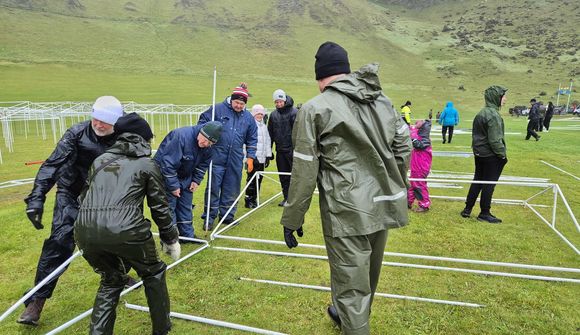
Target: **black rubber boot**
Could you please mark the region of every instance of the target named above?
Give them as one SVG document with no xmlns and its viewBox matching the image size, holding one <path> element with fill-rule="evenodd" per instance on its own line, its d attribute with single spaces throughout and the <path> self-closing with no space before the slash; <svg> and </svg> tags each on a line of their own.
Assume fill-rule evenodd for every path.
<svg viewBox="0 0 580 335">
<path fill-rule="evenodd" d="M 327 312 L 329 316 L 336 325 L 337 327 L 341 328 L 341 322 L 340 318 L 336 309 L 333 305 L 329 305 L 327 309 Z"/>
<path fill-rule="evenodd" d="M 29 303 L 24 311 L 17 320 L 18 323 L 35 326 L 38 326 L 38 322 L 45 303 L 46 299 L 42 298 L 37 298 Z"/>
</svg>

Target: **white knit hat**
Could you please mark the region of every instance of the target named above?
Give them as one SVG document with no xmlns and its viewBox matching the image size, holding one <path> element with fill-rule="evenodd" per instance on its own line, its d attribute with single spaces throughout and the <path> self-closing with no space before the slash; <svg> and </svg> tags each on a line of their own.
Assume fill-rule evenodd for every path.
<svg viewBox="0 0 580 335">
<path fill-rule="evenodd" d="M 259 104 L 255 104 L 257 105 L 253 105 L 251 111 L 252 116 L 259 114 L 265 115 L 265 110 L 264 106 L 263 106 Z"/>
<path fill-rule="evenodd" d="M 123 114 L 123 107 L 118 99 L 112 96 L 103 96 L 96 99 L 95 103 L 93 105 L 93 109 L 91 117 L 107 124 L 114 125 L 117 121 Z"/>
<path fill-rule="evenodd" d="M 278 89 L 274 91 L 273 96 L 273 101 L 280 100 L 286 101 L 286 94 L 282 89 Z"/>
</svg>

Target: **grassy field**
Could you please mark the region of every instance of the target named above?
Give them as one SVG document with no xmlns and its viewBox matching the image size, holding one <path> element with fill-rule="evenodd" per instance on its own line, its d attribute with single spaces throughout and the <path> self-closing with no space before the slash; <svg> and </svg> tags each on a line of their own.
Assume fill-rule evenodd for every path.
<svg viewBox="0 0 580 335">
<path fill-rule="evenodd" d="M 460 129 L 469 130 L 473 118 L 483 105 L 482 92 L 493 83 L 508 87 L 508 105 L 527 105 L 531 97 L 554 102 L 557 86 L 578 78 L 577 27 L 568 23 L 577 21 L 578 5 L 573 2 L 537 1 L 430 1 L 438 5 L 413 8 L 392 5 L 400 0 L 355 1 L 232 1 L 181 0 L 170 2 L 135 0 L 125 3 L 108 0 L 96 2 L 81 1 L 0 0 L 0 101 L 93 101 L 97 96 L 113 94 L 122 100 L 143 103 L 203 104 L 211 103 L 213 68 L 218 66 L 217 101 L 223 100 L 240 81 L 248 82 L 252 95 L 248 105 L 259 103 L 272 109 L 271 93 L 281 87 L 299 104 L 318 94 L 313 72 L 314 55 L 319 44 L 329 39 L 341 43 L 349 52 L 352 70 L 374 60 L 381 64 L 380 76 L 384 91 L 398 108 L 407 100 L 413 101 L 413 118 L 423 118 L 431 108 L 436 114 L 451 99 L 460 113 Z M 376 297 L 370 325 L 374 334 L 579 334 L 580 285 L 456 272 L 384 266 L 378 292 L 483 304 L 483 309 Z M 248 248 L 287 252 L 286 246 L 215 239 L 209 248 L 167 272 L 173 311 L 294 334 L 339 334 L 325 313 L 330 293 L 238 280 L 242 277 L 324 286 L 330 286 L 327 262 L 322 260 L 239 253 L 216 247 Z M 431 211 L 425 214 L 410 213 L 410 226 L 390 231 L 386 251 L 564 267 L 580 268 L 580 257 L 532 212 L 521 206 L 494 205 L 493 212 L 505 222 L 496 226 L 459 217 L 462 202 L 434 199 Z M 539 162 L 543 160 L 579 176 L 578 117 L 555 116 L 549 133 L 544 132 L 539 142 L 524 140 L 527 120 L 510 117 L 504 108 L 509 162 L 502 175 L 546 178 L 560 186 L 576 216 L 580 211 L 579 181 Z M 0 312 L 6 310 L 32 285 L 43 240 L 48 237 L 55 191 L 48 194 L 43 221 L 47 228 L 36 232 L 25 216 L 23 199 L 30 191 L 30 185 L 0 189 L 0 217 L 5 237 L 0 246 Z M 100 277 L 79 257 L 62 276 L 53 297 L 47 303 L 38 329 L 18 325 L 15 320 L 22 307 L 0 324 L 0 334 L 44 334 L 91 307 Z M 45 159 L 55 146 L 50 135 L 46 141 L 33 134 L 26 138 L 21 124 L 12 124 L 15 134 L 14 153 L 0 146 L 4 163 L 0 165 L 0 182 L 34 177 L 39 165 L 24 166 L 25 162 Z M 226 235 L 282 241 L 281 210 L 275 201 L 248 216 Z M 150 323 L 147 314 L 119 306 L 115 334 L 150 333 Z M 580 278 L 574 274 L 426 261 L 388 256 L 385 261 Z M 302 243 L 323 244 L 316 195 L 306 218 Z M 472 173 L 473 158 L 435 156 L 432 170 Z M 173 334 L 236 334 L 240 332 L 175 319 Z M 433 151 L 470 152 L 470 135 L 456 133 L 452 144 L 442 144 L 438 132 L 432 132 Z M 522 186 L 498 186 L 494 198 L 526 199 L 543 189 Z M 557 226 L 578 248 L 580 238 L 560 199 L 557 212 Z M 205 238 L 199 217 L 203 199 L 201 192 L 195 195 L 194 223 L 198 235 Z M 431 188 L 431 194 L 465 197 L 467 188 L 455 189 Z M 279 184 L 267 179 L 263 186 L 263 198 L 279 193 Z M 121 300 L 146 306 L 142 288 Z M 63 333 L 71 334 L 87 333 L 87 318 Z M 549 191 L 536 199 L 536 204 L 551 205 L 553 194 Z M 324 255 L 322 250 L 298 248 L 297 253 Z M 166 131 L 159 127 L 153 147 L 158 146 Z M 551 207 L 537 209 L 551 219 Z M 197 247 L 183 245 L 183 256 Z M 523 56 L 532 49 L 538 51 L 536 57 Z M 239 207 L 237 218 L 248 211 Z"/>
<path fill-rule="evenodd" d="M 456 307 L 432 303 L 376 298 L 371 322 L 374 334 L 573 334 L 580 325 L 577 313 L 580 290 L 578 284 L 537 281 L 463 273 L 384 266 L 378 292 L 477 303 L 487 306 L 483 308 Z M 325 286 L 330 286 L 326 261 L 252 254 L 222 250 L 214 247 L 232 247 L 288 252 L 287 247 L 218 239 L 210 247 L 168 272 L 168 279 L 173 311 L 294 334 L 338 334 L 325 315 L 325 306 L 330 302 L 329 293 L 297 288 L 288 288 L 239 280 L 240 277 Z M 519 263 L 579 268 L 580 262 L 577 255 L 529 210 L 518 206 L 496 205 L 493 212 L 505 221 L 500 225 L 491 225 L 458 216 L 462 203 L 435 199 L 430 212 L 423 215 L 412 213 L 409 227 L 390 231 L 387 251 Z M 540 142 L 523 141 L 526 120 L 506 116 L 507 131 L 516 134 L 507 136 L 509 162 L 503 175 L 548 178 L 561 187 L 575 213 L 580 211 L 578 181 L 538 162 L 545 160 L 573 173 L 579 156 L 574 140 L 578 130 L 568 130 L 579 122 L 566 116 L 554 118 L 552 131 L 543 134 Z M 0 263 L 0 309 L 4 310 L 17 300 L 32 283 L 42 240 L 49 230 L 35 231 L 25 217 L 22 199 L 30 189 L 30 185 L 0 190 L 0 211 L 6 236 L 0 248 L 1 259 L 10 260 Z M 77 259 L 61 279 L 53 298 L 47 304 L 39 327 L 31 330 L 14 322 L 21 308 L 0 325 L 2 334 L 45 333 L 91 307 L 99 278 L 82 259 Z M 33 177 L 38 166 L 23 166 L 24 161 L 47 156 L 53 147 L 51 141 L 18 137 L 14 153 L 4 153 L 4 163 L 0 168 L 1 180 Z M 282 211 L 274 201 L 245 219 L 227 235 L 282 241 L 281 228 L 278 223 Z M 116 334 L 149 333 L 148 315 L 119 306 Z M 544 275 L 555 275 L 547 272 L 415 260 L 399 257 L 385 257 L 385 261 L 423 264 Z M 323 244 L 316 195 L 306 219 L 303 243 Z M 239 332 L 175 319 L 173 333 L 236 334 Z M 473 166 L 471 158 L 434 157 L 433 170 L 472 172 Z M 452 144 L 442 145 L 437 133 L 432 133 L 434 151 L 469 151 L 470 135 L 456 135 Z M 524 199 L 538 192 L 539 188 L 502 186 L 496 189 L 495 198 Z M 559 201 L 557 226 L 576 246 L 580 245 L 580 237 Z M 203 196 L 197 193 L 194 223 L 199 236 L 209 238 L 201 229 L 200 211 Z M 127 295 L 121 300 L 146 306 L 142 289 Z M 272 196 L 279 191 L 277 182 L 266 179 L 262 197 Z M 51 192 L 45 206 L 44 223 L 49 226 L 54 196 Z M 432 189 L 431 194 L 466 196 L 463 190 Z M 64 333 L 73 334 L 85 332 L 89 321 L 83 320 Z M 297 248 L 298 253 L 325 255 L 316 249 Z M 550 204 L 552 193 L 537 198 L 537 204 Z M 195 246 L 185 245 L 183 255 L 194 250 Z M 467 128 L 470 116 L 465 116 L 462 128 Z M 549 219 L 551 209 L 539 209 Z M 557 273 L 563 277 L 578 277 L 567 273 Z M 248 211 L 239 208 L 237 218 Z"/>
</svg>

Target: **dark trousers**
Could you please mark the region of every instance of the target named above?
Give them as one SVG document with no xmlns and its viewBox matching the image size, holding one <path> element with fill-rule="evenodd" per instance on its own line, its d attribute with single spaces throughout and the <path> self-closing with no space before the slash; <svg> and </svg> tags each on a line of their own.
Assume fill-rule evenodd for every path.
<svg viewBox="0 0 580 335">
<path fill-rule="evenodd" d="M 57 192 L 56 201 L 53 212 L 53 218 L 50 235 L 44 242 L 38 264 L 35 279 L 35 286 L 49 275 L 59 266 L 72 256 L 75 247 L 74 236 L 74 225 L 78 212 L 76 199 L 69 195 Z M 58 282 L 60 274 L 42 287 L 25 302 L 26 305 L 38 298 L 50 298 Z"/>
<path fill-rule="evenodd" d="M 537 119 L 530 119 L 527 126 L 527 134 L 525 139 L 529 141 L 530 137 L 534 137 L 536 139 L 540 138 L 539 137 L 537 133 L 536 134 L 535 129 L 537 125 Z"/>
<path fill-rule="evenodd" d="M 549 130 L 551 120 L 552 116 L 546 116 L 544 119 L 544 120 L 543 124 L 547 131 L 548 130 Z"/>
<path fill-rule="evenodd" d="M 451 143 L 453 135 L 454 127 L 455 126 L 443 126 L 442 129 L 442 133 L 443 143 L 445 143 L 446 141 L 446 135 L 448 130 L 449 130 L 449 134 L 447 142 L 449 143 Z"/>
<path fill-rule="evenodd" d="M 264 176 L 260 175 L 257 177 L 258 181 L 258 187 L 256 187 L 256 180 L 253 180 L 248 186 L 246 190 L 246 198 L 250 201 L 255 202 L 262 182 L 263 177 Z M 259 171 L 264 171 L 265 167 L 265 164 L 259 163 L 256 158 L 254 161 L 254 170 L 247 174 L 247 184 L 253 176 Z"/>
<path fill-rule="evenodd" d="M 181 187 L 180 188 L 180 197 L 178 198 L 170 192 L 166 192 L 169 205 L 173 213 L 172 220 L 177 225 L 180 236 L 194 238 L 194 228 L 192 224 L 193 212 L 193 207 L 192 203 L 193 197 L 193 193 L 189 189 L 190 184 L 186 183 L 188 187 L 184 187 L 184 182 L 180 180 Z"/>
<path fill-rule="evenodd" d="M 538 121 L 537 130 L 541 132 L 543 131 L 544 123 L 544 118 L 539 118 Z"/>
<path fill-rule="evenodd" d="M 277 151 L 276 156 L 276 160 L 278 172 L 291 172 L 292 170 L 293 152 L 289 151 L 290 152 L 285 152 Z M 290 184 L 291 176 L 289 175 L 279 175 L 279 179 L 282 186 L 282 190 L 285 201 L 288 197 L 288 192 Z"/>
<path fill-rule="evenodd" d="M 143 241 L 136 241 L 117 244 L 99 244 L 99 241 L 92 240 L 86 241 L 79 239 L 79 246 L 83 251 L 83 256 L 93 268 L 95 272 L 101 275 L 101 282 L 94 303 L 89 332 L 91 335 L 112 334 L 116 317 L 116 308 L 118 304 L 120 295 L 127 280 L 127 266 L 133 267 L 138 274 L 142 278 L 152 323 L 153 334 L 165 334 L 172 327 L 169 316 L 170 310 L 170 302 L 165 278 L 166 264 L 158 258 L 154 240 L 150 234 L 149 238 Z"/>
<path fill-rule="evenodd" d="M 507 162 L 507 159 L 501 159 L 496 156 L 488 157 L 481 157 L 475 156 L 475 171 L 473 180 L 484 181 L 498 181 L 504 167 Z M 481 184 L 473 183 L 470 187 L 465 204 L 467 209 L 470 211 L 474 206 L 478 196 L 481 191 L 480 205 L 482 215 L 483 214 L 489 214 L 490 212 L 492 196 L 495 188 L 495 184 Z"/>
</svg>

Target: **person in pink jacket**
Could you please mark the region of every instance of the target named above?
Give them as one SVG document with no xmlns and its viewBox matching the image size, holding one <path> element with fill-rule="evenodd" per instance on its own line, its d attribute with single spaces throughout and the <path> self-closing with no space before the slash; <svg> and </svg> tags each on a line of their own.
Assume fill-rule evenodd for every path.
<svg viewBox="0 0 580 335">
<path fill-rule="evenodd" d="M 426 179 L 430 172 L 432 163 L 432 148 L 430 139 L 431 123 L 431 119 L 427 120 L 418 120 L 415 125 L 410 127 L 411 138 L 413 147 L 410 166 L 411 178 L 417 178 Z M 427 185 L 427 181 L 411 181 L 411 187 L 408 191 L 408 207 L 416 212 L 425 212 L 429 210 L 431 204 Z M 419 207 L 413 210 L 413 204 L 416 199 Z"/>
</svg>

